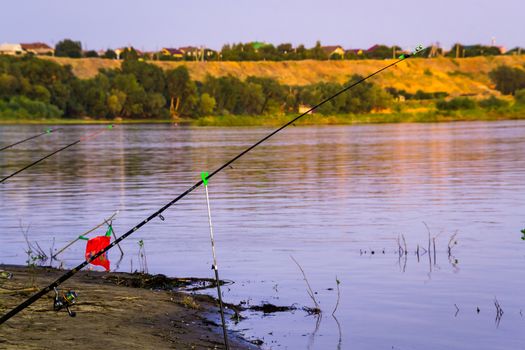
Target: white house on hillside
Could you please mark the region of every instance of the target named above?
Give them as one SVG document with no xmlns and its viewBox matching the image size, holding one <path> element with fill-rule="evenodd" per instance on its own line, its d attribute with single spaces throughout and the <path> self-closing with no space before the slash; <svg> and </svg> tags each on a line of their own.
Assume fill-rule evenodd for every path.
<svg viewBox="0 0 525 350">
<path fill-rule="evenodd" d="M 37 43 L 21 43 L 20 45 L 22 48 L 26 53 L 30 53 L 36 55 L 53 55 L 54 53 L 54 49 L 47 45 L 47 44 L 39 42 L 35 42 Z"/>
<path fill-rule="evenodd" d="M 4 44 L 0 44 L 0 54 L 7 55 L 21 55 L 25 52 L 20 44 L 2 43 Z"/>
</svg>

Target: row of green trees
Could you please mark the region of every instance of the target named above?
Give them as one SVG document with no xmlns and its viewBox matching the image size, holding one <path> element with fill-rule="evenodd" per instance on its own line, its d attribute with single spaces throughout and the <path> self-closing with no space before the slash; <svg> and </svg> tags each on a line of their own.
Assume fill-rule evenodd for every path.
<svg viewBox="0 0 525 350">
<path fill-rule="evenodd" d="M 369 49 L 363 50 L 355 49 L 337 53 L 321 45 L 318 40 L 313 48 L 307 48 L 302 44 L 295 47 L 290 43 L 285 43 L 274 46 L 273 44 L 256 42 L 231 44 L 224 45 L 219 52 L 207 49 L 204 58 L 208 60 L 237 61 L 259 61 L 263 60 L 276 61 L 313 59 L 317 60 L 342 59 L 388 59 L 398 56 L 403 50 L 398 46 L 376 45 Z M 458 57 L 493 56 L 501 54 L 500 48 L 494 46 L 474 45 L 464 45 L 457 43 L 446 54 L 441 48 L 433 47 L 428 47 L 420 53 L 418 57 L 430 57 L 437 56 Z M 95 50 L 83 51 L 81 42 L 66 39 L 57 43 L 55 47 L 55 56 L 78 58 L 83 57 L 99 57 Z M 121 59 L 141 58 L 156 60 L 195 60 L 198 56 L 188 54 L 181 57 L 164 56 L 157 53 L 141 53 L 132 48 L 128 48 L 120 55 Z M 101 57 L 113 59 L 117 58 L 116 52 L 110 49 L 103 53 Z M 509 51 L 508 54 L 521 54 L 521 47 Z"/>
<path fill-rule="evenodd" d="M 202 81 L 193 81 L 186 67 L 182 66 L 166 71 L 155 65 L 139 60 L 125 60 L 119 69 L 101 70 L 93 79 L 79 79 L 73 74 L 70 66 L 63 66 L 51 61 L 28 56 L 20 58 L 0 55 L 0 116 L 17 118 L 80 117 L 162 119 L 172 117 L 196 118 L 208 115 L 270 115 L 296 113 L 325 99 L 361 77 L 352 75 L 345 84 L 323 82 L 302 86 L 292 86 L 281 84 L 273 78 L 249 77 L 243 81 L 233 76 L 218 77 L 208 76 Z M 420 91 L 413 94 L 391 88 L 383 89 L 371 83 L 365 82 L 323 105 L 316 112 L 322 114 L 357 114 L 390 107 L 395 99 L 402 96 L 406 99 L 424 100 L 428 99 L 439 100 L 438 109 L 447 110 L 470 108 L 470 105 L 462 105 L 463 101 L 444 101 L 445 93 L 427 93 Z M 502 93 L 522 96 L 525 88 L 525 73 L 524 69 L 502 66 L 489 73 L 496 86 Z M 492 100 L 486 103 L 492 106 L 497 105 L 498 101 Z"/>
<path fill-rule="evenodd" d="M 304 86 L 290 86 L 281 84 L 272 78 L 250 77 L 243 81 L 234 76 L 218 77 L 207 76 L 202 82 L 192 80 L 186 67 L 182 66 L 175 69 L 165 71 L 157 66 L 138 60 L 125 60 L 119 69 L 102 70 L 93 79 L 79 79 L 73 74 L 70 66 L 62 66 L 54 62 L 31 57 L 20 58 L 0 56 L 0 113 L 4 116 L 45 118 L 50 116 L 81 117 L 86 116 L 104 118 L 167 118 L 171 116 L 196 118 L 205 115 L 255 115 L 297 113 L 301 106 L 310 106 L 341 89 L 343 85 L 335 83 L 321 83 Z M 321 107 L 318 113 L 359 113 L 368 112 L 375 108 L 387 108 L 393 96 L 373 84 L 365 83 Z M 347 83 L 360 78 L 354 75 Z"/>
</svg>

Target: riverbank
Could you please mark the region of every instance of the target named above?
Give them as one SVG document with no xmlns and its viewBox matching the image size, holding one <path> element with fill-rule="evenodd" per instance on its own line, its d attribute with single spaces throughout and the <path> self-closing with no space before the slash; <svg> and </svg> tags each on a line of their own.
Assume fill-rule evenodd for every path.
<svg viewBox="0 0 525 350">
<path fill-rule="evenodd" d="M 374 113 L 354 115 L 335 115 L 331 116 L 314 114 L 303 117 L 296 125 L 340 125 L 363 124 L 402 123 L 433 123 L 463 121 L 492 121 L 525 119 L 525 109 L 512 109 L 489 111 L 478 109 L 445 112 L 431 111 L 388 113 Z M 296 114 L 269 116 L 228 115 L 222 116 L 209 116 L 196 119 L 182 119 L 175 121 L 171 119 L 141 119 L 119 120 L 106 120 L 86 118 L 80 119 L 47 119 L 13 120 L 7 119 L 0 120 L 0 125 L 34 124 L 39 125 L 118 124 L 168 124 L 175 123 L 180 125 L 225 127 L 234 126 L 277 126 L 285 124 L 298 115 Z"/>
<path fill-rule="evenodd" d="M 64 291 L 72 289 L 78 293 L 78 303 L 72 307 L 77 314 L 74 318 L 69 317 L 65 310 L 58 312 L 53 311 L 53 303 L 54 293 L 49 293 L 36 302 L 31 306 L 0 326 L 0 349 L 82 349 L 91 348 L 98 349 L 223 349 L 222 328 L 213 321 L 218 313 L 214 300 L 206 296 L 162 290 L 157 290 L 147 283 L 138 285 L 128 281 L 139 281 L 136 274 L 81 271 L 63 284 L 60 288 Z M 13 273 L 13 279 L 0 278 L 0 313 L 3 314 L 60 276 L 64 271 L 42 267 L 4 266 L 0 265 L 0 269 Z M 230 348 L 235 349 L 259 349 L 256 346 L 244 340 L 237 334 L 230 332 Z M 156 276 L 142 275 L 140 281 L 153 281 Z M 125 285 L 132 285 L 144 288 L 133 288 Z M 176 280 L 184 284 L 185 280 Z"/>
</svg>

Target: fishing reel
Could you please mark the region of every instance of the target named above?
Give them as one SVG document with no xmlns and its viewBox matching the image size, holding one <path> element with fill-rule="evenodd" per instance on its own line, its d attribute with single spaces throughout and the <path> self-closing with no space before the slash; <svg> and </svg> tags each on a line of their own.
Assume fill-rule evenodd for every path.
<svg viewBox="0 0 525 350">
<path fill-rule="evenodd" d="M 71 290 L 65 292 L 61 292 L 55 287 L 54 289 L 55 293 L 55 297 L 53 307 L 54 310 L 58 312 L 65 307 L 70 317 L 75 317 L 77 313 L 73 311 L 69 308 L 74 305 L 76 302 L 77 295 L 75 291 Z"/>
</svg>

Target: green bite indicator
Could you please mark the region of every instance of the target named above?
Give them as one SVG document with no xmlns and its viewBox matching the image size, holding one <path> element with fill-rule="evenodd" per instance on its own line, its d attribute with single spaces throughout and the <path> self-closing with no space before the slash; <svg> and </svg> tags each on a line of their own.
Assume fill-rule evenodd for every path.
<svg viewBox="0 0 525 350">
<path fill-rule="evenodd" d="M 201 172 L 201 178 L 205 187 L 206 186 L 208 185 L 208 172 Z"/>
</svg>

